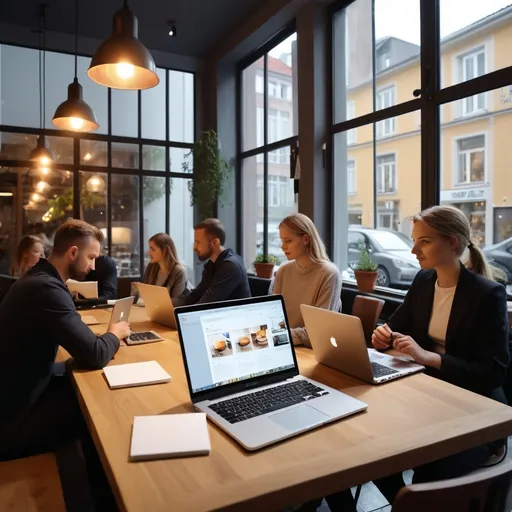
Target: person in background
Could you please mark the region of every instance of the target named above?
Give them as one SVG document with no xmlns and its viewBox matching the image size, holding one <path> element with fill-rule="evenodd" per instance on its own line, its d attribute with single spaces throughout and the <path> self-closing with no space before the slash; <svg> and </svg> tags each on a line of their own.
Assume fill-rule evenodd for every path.
<svg viewBox="0 0 512 512">
<path fill-rule="evenodd" d="M 313 222 L 305 215 L 297 213 L 285 218 L 279 225 L 279 231 L 283 250 L 289 262 L 280 266 L 270 288 L 270 293 L 283 295 L 294 344 L 311 347 L 300 309 L 300 305 L 304 304 L 339 312 L 341 307 L 341 292 L 342 282 L 339 270 L 328 258 L 324 244 Z"/>
<path fill-rule="evenodd" d="M 411 252 L 416 255 L 421 267 L 401 305 L 384 325 L 376 328 L 372 337 L 373 347 L 379 350 L 393 348 L 426 367 L 426 374 L 506 404 L 503 388 L 509 362 L 507 300 L 505 287 L 485 276 L 486 261 L 483 252 L 471 242 L 471 231 L 468 219 L 459 209 L 446 205 L 430 207 L 414 217 L 412 236 L 414 244 Z M 463 476 L 482 466 L 490 457 L 503 449 L 503 441 L 491 442 L 415 468 L 412 483 L 423 483 Z M 373 481 L 389 503 L 393 503 L 398 492 L 405 484 L 402 472 Z M 348 490 L 327 497 L 327 503 L 350 499 L 352 493 Z M 473 266 L 473 271 L 467 270 L 460 260 L 467 247 Z M 343 510 L 356 510 L 354 503 L 351 508 L 346 506 Z"/>
<path fill-rule="evenodd" d="M 11 275 L 14 277 L 19 277 L 25 273 L 29 269 L 38 263 L 40 259 L 45 257 L 44 248 L 43 244 L 40 238 L 32 235 L 25 235 L 20 241 L 17 247 L 11 269 Z"/>
<path fill-rule="evenodd" d="M 181 296 L 190 292 L 186 269 L 179 261 L 175 244 L 171 237 L 165 233 L 157 233 L 149 239 L 149 252 L 150 262 L 145 271 L 143 279 L 143 283 L 159 286 L 163 286 L 167 288 L 171 298 L 176 298 Z"/>
<path fill-rule="evenodd" d="M 89 282 L 98 281 L 98 300 L 113 300 L 117 299 L 117 289 L 118 283 L 117 268 L 114 259 L 107 255 L 100 255 L 96 260 L 95 265 L 95 269 L 90 271 L 84 280 Z"/>
<path fill-rule="evenodd" d="M 251 297 L 247 273 L 242 258 L 232 250 L 224 248 L 226 236 L 224 228 L 218 219 L 207 219 L 194 226 L 194 250 L 201 261 L 206 261 L 203 272 L 201 281 L 197 287 L 191 291 L 189 295 L 184 295 L 172 300 L 175 306 L 239 299 Z"/>
</svg>

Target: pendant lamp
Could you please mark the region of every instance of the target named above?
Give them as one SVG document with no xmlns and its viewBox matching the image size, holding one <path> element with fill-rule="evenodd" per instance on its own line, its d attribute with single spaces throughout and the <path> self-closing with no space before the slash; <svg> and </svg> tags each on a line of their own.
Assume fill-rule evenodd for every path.
<svg viewBox="0 0 512 512">
<path fill-rule="evenodd" d="M 46 5 L 42 4 L 41 9 L 39 28 L 40 45 L 39 52 L 39 88 L 40 118 L 40 129 L 44 130 L 45 106 L 45 13 Z M 53 152 L 49 147 L 48 143 L 44 134 L 38 136 L 36 147 L 31 152 L 29 156 L 29 160 L 35 161 L 43 165 L 47 165 L 55 160 L 55 156 Z"/>
<path fill-rule="evenodd" d="M 159 81 L 154 60 L 148 50 L 138 39 L 138 20 L 129 8 L 126 0 L 122 8 L 114 14 L 112 35 L 100 45 L 92 60 L 87 74 L 92 80 L 101 85 L 115 89 L 134 90 L 148 89 L 157 86 Z"/>
<path fill-rule="evenodd" d="M 79 17 L 78 0 L 75 0 L 75 55 L 74 80 L 68 87 L 68 95 L 67 100 L 60 104 L 56 110 L 52 122 L 57 128 L 64 130 L 70 130 L 80 132 L 89 132 L 98 129 L 99 125 L 91 108 L 82 98 L 82 86 L 78 83 L 77 72 L 78 50 L 78 21 Z"/>
</svg>

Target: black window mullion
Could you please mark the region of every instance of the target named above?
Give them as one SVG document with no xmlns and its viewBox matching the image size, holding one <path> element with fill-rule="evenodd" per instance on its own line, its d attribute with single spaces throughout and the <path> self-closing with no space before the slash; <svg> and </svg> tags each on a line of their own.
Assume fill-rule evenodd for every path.
<svg viewBox="0 0 512 512">
<path fill-rule="evenodd" d="M 79 172 L 80 158 L 80 139 L 76 136 L 73 140 L 73 181 L 72 185 L 73 205 L 73 217 L 77 219 L 81 218 L 81 212 L 80 203 L 81 199 L 80 194 L 80 176 Z"/>
<path fill-rule="evenodd" d="M 374 121 L 372 125 L 373 135 L 373 142 L 372 147 L 373 153 L 372 157 L 373 165 L 373 227 L 377 229 L 378 223 L 378 212 L 377 189 L 377 154 L 376 156 L 377 148 L 377 123 Z M 372 0 L 372 80 L 372 98 L 373 112 L 377 112 L 376 95 L 376 46 L 375 41 L 376 41 L 375 18 L 375 0 Z"/>
<path fill-rule="evenodd" d="M 166 115 L 165 130 L 166 134 L 165 167 L 165 230 L 167 234 L 170 234 L 170 193 L 171 179 L 169 175 L 170 171 L 170 149 L 169 142 L 170 133 L 169 110 L 170 95 L 169 90 L 169 70 L 166 70 L 166 78 L 165 101 Z"/>
<path fill-rule="evenodd" d="M 268 219 L 269 215 L 268 208 L 268 152 L 265 148 L 264 156 L 263 177 L 263 209 L 264 207 L 263 216 L 263 254 L 268 255 Z M 266 148 L 268 141 L 268 54 L 264 54 L 264 70 L 263 85 L 264 89 L 263 122 L 264 132 L 263 136 L 264 146 Z"/>
<path fill-rule="evenodd" d="M 144 262 L 144 249 L 145 245 L 144 236 L 144 202 L 143 185 L 144 181 L 143 172 L 143 147 L 142 143 L 139 143 L 139 165 L 138 170 L 139 177 L 138 181 L 139 187 L 138 191 L 139 205 L 139 271 L 140 275 L 143 276 Z M 138 115 L 138 138 L 141 139 L 142 135 L 142 90 L 137 91 Z"/>
<path fill-rule="evenodd" d="M 107 144 L 107 221 L 107 247 L 108 253 L 112 258 L 112 143 L 110 140 Z M 108 111 L 108 135 L 111 136 L 112 132 L 112 90 L 108 87 L 107 92 L 108 103 L 107 105 Z"/>
</svg>

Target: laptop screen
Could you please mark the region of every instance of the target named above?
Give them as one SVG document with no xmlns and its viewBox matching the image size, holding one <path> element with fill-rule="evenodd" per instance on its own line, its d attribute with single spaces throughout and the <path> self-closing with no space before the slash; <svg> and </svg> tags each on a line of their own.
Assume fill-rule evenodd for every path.
<svg viewBox="0 0 512 512">
<path fill-rule="evenodd" d="M 293 351 L 281 299 L 277 296 L 275 300 L 214 308 L 204 310 L 184 311 L 177 310 L 182 342 L 185 352 L 192 392 L 197 393 L 233 383 L 295 368 Z"/>
</svg>

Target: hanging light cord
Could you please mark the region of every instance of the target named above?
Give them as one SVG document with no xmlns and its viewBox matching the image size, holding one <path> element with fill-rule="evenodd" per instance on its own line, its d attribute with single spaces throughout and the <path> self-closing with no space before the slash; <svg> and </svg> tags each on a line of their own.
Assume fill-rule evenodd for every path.
<svg viewBox="0 0 512 512">
<path fill-rule="evenodd" d="M 75 0 L 75 69 L 75 78 L 77 78 L 77 71 L 78 51 L 78 40 L 79 8 L 79 4 L 78 0 Z"/>
<path fill-rule="evenodd" d="M 42 36 L 43 31 L 42 26 L 43 26 L 42 21 L 42 10 L 41 12 L 39 23 L 39 56 L 38 54 L 39 60 L 39 118 L 40 128 L 43 129 L 43 119 L 42 106 L 43 102 L 42 93 L 42 47 L 43 43 Z"/>
</svg>

